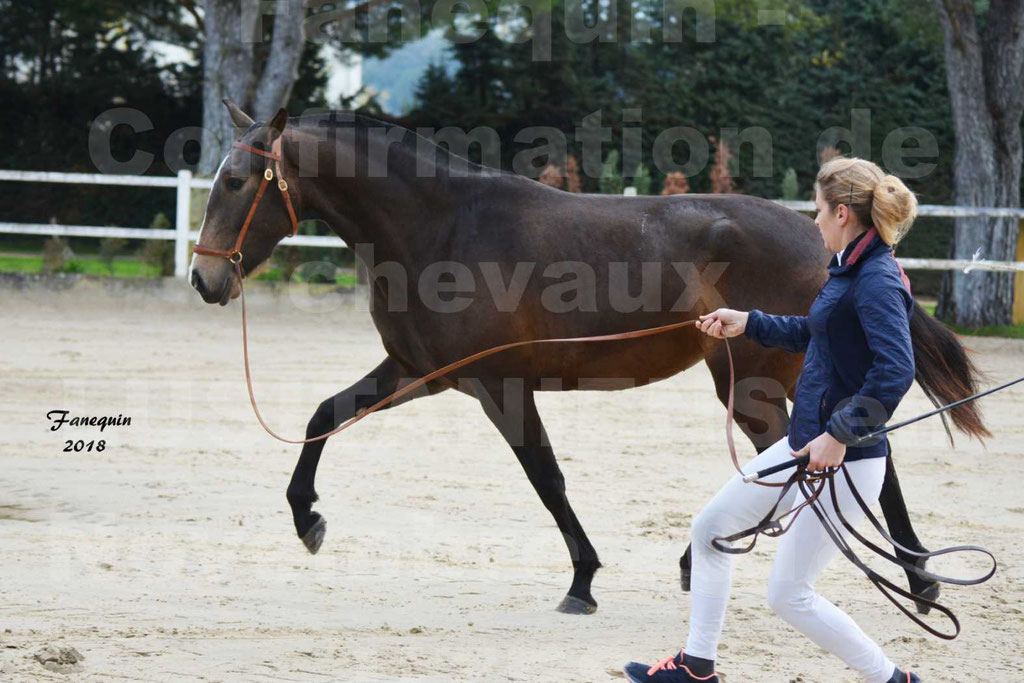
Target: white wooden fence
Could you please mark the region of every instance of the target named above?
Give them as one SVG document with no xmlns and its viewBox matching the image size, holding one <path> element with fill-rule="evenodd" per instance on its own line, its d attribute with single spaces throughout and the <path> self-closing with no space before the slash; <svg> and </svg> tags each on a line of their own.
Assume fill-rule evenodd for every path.
<svg viewBox="0 0 1024 683">
<path fill-rule="evenodd" d="M 124 238 L 133 239 L 154 239 L 173 240 L 175 244 L 175 276 L 183 278 L 187 275 L 190 254 L 189 243 L 197 241 L 199 232 L 191 229 L 191 189 L 212 189 L 212 180 L 196 178 L 187 170 L 180 171 L 176 177 L 141 176 L 72 173 L 36 172 L 0 170 L 0 181 L 16 181 L 106 185 L 157 187 L 176 188 L 176 212 L 175 229 L 159 229 L 25 223 L 0 222 L 0 233 Z M 334 248 L 348 248 L 344 242 L 333 236 L 310 236 L 300 235 L 288 239 L 288 245 Z"/>
<path fill-rule="evenodd" d="M 213 180 L 196 178 L 187 170 L 180 171 L 176 177 L 138 176 L 0 170 L 0 181 L 11 181 L 176 188 L 176 220 L 174 230 L 50 224 L 0 222 L 0 233 L 174 240 L 175 246 L 175 276 L 183 278 L 187 275 L 189 256 L 189 243 L 198 239 L 198 231 L 191 230 L 191 189 L 210 189 Z M 968 268 L 975 270 L 1003 270 L 1024 271 L 1024 261 L 971 261 L 959 260 L 899 258 L 900 263 L 907 269 L 946 270 Z M 958 217 L 969 216 L 1014 217 L 1024 221 L 1024 209 L 920 205 L 918 214 L 922 216 Z M 288 239 L 290 245 L 332 248 L 348 248 L 344 242 L 333 236 L 299 236 Z M 776 200 L 780 204 L 797 211 L 814 212 L 813 202 Z M 635 188 L 626 188 L 625 194 L 635 196 Z"/>
<path fill-rule="evenodd" d="M 906 269 L 929 270 L 956 270 L 968 268 L 972 270 L 1013 271 L 1024 272 L 1024 261 L 994 261 L 982 259 L 977 260 L 927 259 L 898 257 L 898 261 Z M 977 216 L 994 217 L 1010 217 L 1018 219 L 1024 226 L 1024 208 L 982 207 L 971 207 L 940 205 L 918 205 L 918 216 L 943 217 L 951 218 Z M 814 203 L 809 201 L 774 200 L 778 203 L 796 211 L 814 213 L 816 209 Z"/>
</svg>

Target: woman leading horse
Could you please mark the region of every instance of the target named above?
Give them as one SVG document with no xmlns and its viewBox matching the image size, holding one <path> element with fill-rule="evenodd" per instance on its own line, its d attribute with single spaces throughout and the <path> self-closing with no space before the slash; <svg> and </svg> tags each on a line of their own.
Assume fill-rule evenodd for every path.
<svg viewBox="0 0 1024 683">
<path fill-rule="evenodd" d="M 377 367 L 318 406 L 307 425 L 306 438 L 322 437 L 391 394 L 407 381 L 486 349 L 523 340 L 592 336 L 677 324 L 726 305 L 795 314 L 806 311 L 825 278 L 829 255 L 809 218 L 764 199 L 740 195 L 687 195 L 631 198 L 566 193 L 525 178 L 476 165 L 401 127 L 339 112 L 289 119 L 284 109 L 266 123 L 257 123 L 232 103 L 226 105 L 241 134 L 214 180 L 189 278 L 206 303 L 223 305 L 241 293 L 241 278 L 253 271 L 302 220 L 320 220 L 356 250 L 369 272 L 372 316 L 384 351 Z M 392 407 L 453 388 L 473 397 L 507 442 L 564 538 L 573 565 L 572 585 L 558 609 L 571 613 L 591 613 L 598 607 L 590 587 L 601 562 L 568 498 L 567 487 L 534 399 L 537 391 L 632 388 L 666 378 L 704 361 L 724 402 L 730 391 L 730 366 L 723 342 L 686 328 L 642 339 L 523 347 L 476 362 L 388 405 Z M 761 451 L 787 432 L 786 396 L 791 396 L 802 362 L 798 356 L 745 339 L 733 344 L 737 393 L 736 422 Z M 920 386 L 933 399 L 949 402 L 973 394 L 974 376 L 963 349 L 952 333 L 916 306 L 910 322 Z M 315 554 L 325 538 L 326 521 L 313 507 L 318 498 L 316 475 L 325 440 L 304 443 L 287 492 L 297 536 Z M 924 550 L 914 532 L 888 458 L 880 503 L 893 537 L 905 549 Z M 905 570 L 914 596 L 935 597 L 939 585 L 911 568 Z M 957 426 L 970 432 L 981 425 L 968 407 L 952 414 Z M 689 585 L 689 550 L 681 561 L 684 587 Z M 426 298 L 416 284 L 436 282 Z M 912 566 L 920 558 L 895 551 Z"/>
<path fill-rule="evenodd" d="M 829 277 L 806 315 L 774 315 L 756 310 L 745 312 L 723 308 L 701 316 L 698 329 L 717 339 L 744 335 L 763 346 L 805 354 L 787 435 L 749 462 L 745 469 L 750 473 L 807 454 L 809 472 L 845 465 L 855 488 L 869 505 L 877 501 L 884 481 L 889 445 L 885 436 L 859 441 L 889 420 L 917 374 L 910 322 L 914 308 L 908 281 L 894 257 L 893 248 L 910 227 L 916 215 L 917 199 L 897 177 L 885 174 L 876 164 L 862 159 L 836 158 L 822 165 L 815 183 L 816 224 L 829 251 L 837 252 L 828 267 Z M 739 474 L 733 476 L 694 519 L 691 538 L 693 570 L 689 634 L 684 649 L 652 666 L 632 662 L 624 670 L 633 683 L 717 682 L 714 664 L 730 592 L 732 555 L 717 549 L 712 542 L 757 524 L 779 500 L 778 489 L 745 483 Z M 839 551 L 817 515 L 798 515 L 780 542 L 766 592 L 771 609 L 825 650 L 839 657 L 870 683 L 910 683 L 921 679 L 898 668 L 847 614 L 814 590 L 815 580 Z M 846 478 L 825 479 L 824 486 L 835 486 L 835 502 L 848 522 L 855 525 L 864 517 Z M 789 488 L 776 512 L 780 517 L 808 497 L 795 487 Z M 966 415 L 979 435 L 984 431 L 976 413 Z M 767 484 L 784 481 L 789 473 L 778 473 L 764 480 Z M 836 510 L 822 506 L 840 530 Z"/>
</svg>

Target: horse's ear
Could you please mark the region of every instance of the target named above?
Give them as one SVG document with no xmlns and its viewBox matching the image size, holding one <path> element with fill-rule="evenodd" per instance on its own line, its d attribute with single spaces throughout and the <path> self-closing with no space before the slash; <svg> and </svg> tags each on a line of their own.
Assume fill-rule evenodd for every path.
<svg viewBox="0 0 1024 683">
<path fill-rule="evenodd" d="M 270 121 L 268 124 L 271 132 L 271 140 L 274 140 L 284 132 L 288 118 L 288 111 L 284 108 L 280 108 L 276 115 Z"/>
<path fill-rule="evenodd" d="M 227 109 L 235 127 L 242 131 L 246 130 L 254 124 L 254 120 L 232 101 L 229 99 L 224 99 L 223 102 Z"/>
</svg>

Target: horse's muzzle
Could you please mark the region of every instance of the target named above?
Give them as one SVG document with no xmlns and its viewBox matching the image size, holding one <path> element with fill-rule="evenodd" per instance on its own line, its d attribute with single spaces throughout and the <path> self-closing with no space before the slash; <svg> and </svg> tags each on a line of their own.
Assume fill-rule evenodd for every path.
<svg viewBox="0 0 1024 683">
<path fill-rule="evenodd" d="M 196 269 L 193 269 L 191 276 L 191 285 L 200 295 L 205 302 L 209 304 L 217 303 L 222 306 L 227 304 L 229 300 L 237 296 L 235 282 L 235 278 L 230 274 L 222 280 L 219 287 L 211 286 Z"/>
</svg>

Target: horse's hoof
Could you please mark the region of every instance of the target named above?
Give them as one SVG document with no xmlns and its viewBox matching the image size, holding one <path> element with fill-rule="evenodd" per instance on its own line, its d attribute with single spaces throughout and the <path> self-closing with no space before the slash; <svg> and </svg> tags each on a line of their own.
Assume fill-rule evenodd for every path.
<svg viewBox="0 0 1024 683">
<path fill-rule="evenodd" d="M 570 595 L 566 595 L 556 609 L 557 611 L 565 614 L 582 615 L 586 615 L 595 613 L 598 606 L 594 603 L 588 602 Z"/>
<path fill-rule="evenodd" d="M 915 596 L 935 602 L 938 600 L 941 590 L 939 582 L 935 582 L 930 584 L 922 591 Z M 928 615 L 931 609 L 930 605 L 920 602 L 915 601 L 916 610 L 919 614 Z"/>
<path fill-rule="evenodd" d="M 301 538 L 302 542 L 310 553 L 315 555 L 319 550 L 323 542 L 326 531 L 326 520 L 317 514 L 317 520 L 314 524 Z"/>
</svg>

